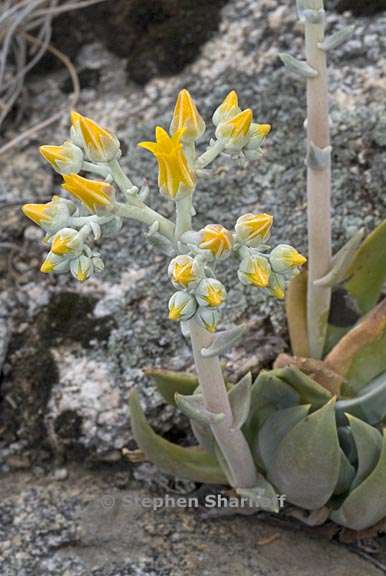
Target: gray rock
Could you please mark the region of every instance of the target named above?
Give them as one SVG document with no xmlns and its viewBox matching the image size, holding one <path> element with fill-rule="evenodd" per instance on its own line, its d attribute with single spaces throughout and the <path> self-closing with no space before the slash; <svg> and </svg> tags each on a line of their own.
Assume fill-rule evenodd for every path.
<svg viewBox="0 0 386 576">
<path fill-rule="evenodd" d="M 15 327 L 6 364 L 2 421 L 6 424 L 0 445 L 0 462 L 29 446 L 38 462 L 52 451 L 58 456 L 66 452 L 70 460 L 90 455 L 99 460 L 107 457 L 132 442 L 126 398 L 133 387 L 139 388 L 150 419 L 162 433 L 173 428 L 186 435 L 186 423 L 170 409 L 165 407 L 141 370 L 150 366 L 189 369 L 193 368 L 188 342 L 181 338 L 178 327 L 167 320 L 166 309 L 171 290 L 166 273 L 167 260 L 141 239 L 143 230 L 137 223 L 128 222 L 119 237 L 106 241 L 101 248 L 107 265 L 103 274 L 79 287 L 70 277 L 51 278 L 37 273 L 44 250 L 38 238 L 28 231 L 29 225 L 17 212 L 7 231 L 22 248 L 12 256 L 13 272 L 4 288 Z M 277 58 L 278 51 L 288 50 L 299 56 L 304 45 L 293 8 L 277 0 L 231 0 L 224 10 L 220 33 L 204 46 L 200 57 L 178 77 L 152 79 L 143 89 L 126 82 L 125 61 L 111 55 L 99 44 L 86 45 L 76 61 L 80 68 L 94 67 L 100 61 L 100 85 L 83 91 L 78 109 L 115 130 L 129 151 L 122 162 L 135 182 L 150 181 L 152 206 L 171 217 L 173 208 L 157 192 L 155 164 L 151 156 L 136 148 L 136 142 L 153 137 L 154 125 L 168 126 L 177 91 L 187 86 L 209 124 L 211 114 L 229 89 L 238 90 L 242 106 L 252 106 L 258 121 L 272 123 L 274 129 L 265 147 L 265 155 L 257 164 L 243 165 L 220 159 L 211 179 L 200 181 L 196 196 L 196 228 L 217 220 L 230 228 L 241 213 L 257 208 L 272 212 L 275 220 L 273 242 L 289 242 L 306 252 L 306 215 L 303 123 L 305 107 L 304 85 L 288 75 Z M 386 16 L 379 15 L 375 19 L 358 18 L 354 37 L 330 57 L 332 108 L 334 199 L 334 245 L 337 250 L 359 225 L 371 230 L 385 216 L 384 67 Z M 240 288 L 232 262 L 224 262 L 223 276 L 229 291 L 229 305 L 223 320 L 224 325 L 248 319 L 253 327 L 242 346 L 226 355 L 226 368 L 233 378 L 247 367 L 267 366 L 286 345 L 287 335 L 282 304 L 261 297 L 256 291 Z M 0 159 L 0 174 L 8 197 L 21 202 L 46 200 L 57 188 L 57 180 L 40 160 L 35 143 Z M 29 83 L 34 98 L 28 121 L 33 123 L 65 104 L 65 95 L 59 90 L 65 72 L 55 72 L 48 83 L 40 77 Z M 60 143 L 67 135 L 67 118 L 39 135 L 40 142 Z M 355 19 L 329 14 L 329 29 L 333 31 Z M 18 287 L 13 289 L 16 274 Z"/>
<path fill-rule="evenodd" d="M 169 502 L 179 494 L 171 493 L 168 504 L 163 493 L 163 507 L 153 510 L 154 505 L 161 506 L 160 493 L 143 490 L 133 483 L 118 490 L 112 487 L 113 475 L 105 470 L 97 474 L 77 468 L 72 468 L 68 478 L 59 483 L 42 478 L 35 481 L 32 489 L 30 474 L 13 474 L 0 480 L 0 575 L 7 576 L 182 576 L 188 573 L 192 576 L 212 576 L 220 573 L 224 576 L 295 576 L 312 574 L 316 576 L 381 576 L 384 572 L 345 547 L 322 539 L 312 539 L 300 528 L 287 523 L 267 522 L 256 515 L 246 517 L 233 515 L 208 519 L 203 519 L 203 510 L 199 508 L 174 507 Z M 381 542 L 374 560 L 380 563 L 384 547 Z"/>
</svg>

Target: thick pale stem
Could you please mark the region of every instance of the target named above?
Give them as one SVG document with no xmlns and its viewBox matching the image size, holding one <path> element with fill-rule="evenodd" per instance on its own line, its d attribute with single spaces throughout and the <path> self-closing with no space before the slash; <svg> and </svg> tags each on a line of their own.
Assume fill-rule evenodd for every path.
<svg viewBox="0 0 386 576">
<path fill-rule="evenodd" d="M 192 193 L 180 199 L 176 200 L 176 218 L 175 237 L 177 241 L 184 232 L 191 230 L 192 226 Z"/>
<path fill-rule="evenodd" d="M 104 178 L 105 178 L 111 175 L 111 171 L 110 170 L 107 166 L 99 165 L 87 161 L 83 161 L 82 169 L 88 172 L 95 174 Z"/>
<path fill-rule="evenodd" d="M 121 217 L 130 218 L 151 226 L 156 222 L 158 222 L 159 226 L 158 232 L 170 241 L 174 242 L 175 236 L 175 227 L 173 223 L 166 218 L 155 211 L 142 202 L 141 201 L 141 206 L 135 206 L 128 204 L 115 203 L 111 210 L 113 214 Z"/>
<path fill-rule="evenodd" d="M 201 354 L 202 348 L 210 346 L 213 336 L 194 320 L 190 320 L 189 326 L 195 363 L 204 400 L 208 410 L 216 414 L 223 413 L 225 417 L 223 421 L 211 424 L 211 429 L 224 458 L 231 476 L 230 480 L 235 488 L 253 488 L 257 482 L 257 472 L 249 446 L 242 432 L 232 428 L 233 417 L 220 364 L 218 357 L 204 358 Z"/>
<path fill-rule="evenodd" d="M 209 146 L 207 150 L 197 159 L 197 168 L 201 169 L 206 167 L 220 155 L 224 151 L 224 146 L 223 142 L 218 140 L 213 145 Z"/>
<path fill-rule="evenodd" d="M 121 167 L 118 160 L 112 160 L 108 165 L 111 171 L 111 173 L 117 185 L 127 198 L 129 190 L 135 188 L 134 184 L 132 182 L 129 178 L 124 172 Z"/>
<path fill-rule="evenodd" d="M 317 44 L 324 40 L 325 28 L 324 18 L 318 23 L 305 22 L 306 54 L 307 62 L 318 72 L 318 76 L 307 80 L 307 136 L 309 157 L 307 179 L 308 231 L 309 254 L 308 273 L 308 297 L 307 308 L 309 345 L 311 357 L 318 358 L 322 356 L 326 334 L 331 292 L 329 287 L 315 286 L 314 281 L 320 279 L 329 271 L 331 264 L 331 208 L 330 204 L 331 188 L 331 170 L 330 161 L 325 162 L 318 166 L 310 161 L 310 150 L 313 145 L 322 150 L 330 146 L 328 96 L 328 86 L 326 52 L 319 48 Z M 323 0 L 311 0 L 310 8 L 316 10 L 323 10 Z"/>
</svg>

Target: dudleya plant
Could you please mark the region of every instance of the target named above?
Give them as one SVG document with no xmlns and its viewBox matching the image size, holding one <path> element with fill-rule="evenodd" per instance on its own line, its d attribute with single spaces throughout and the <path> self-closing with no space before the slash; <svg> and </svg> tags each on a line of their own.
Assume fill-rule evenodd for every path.
<svg viewBox="0 0 386 576">
<path fill-rule="evenodd" d="M 213 113 L 214 135 L 207 149 L 199 154 L 197 144 L 207 127 L 187 89 L 179 93 L 169 130 L 157 126 L 154 140 L 138 144 L 152 154 L 158 162 L 158 184 L 160 192 L 175 203 L 175 223 L 147 206 L 147 187 L 137 188 L 120 167 L 120 144 L 115 135 L 86 117 L 73 111 L 70 139 L 60 146 L 42 146 L 41 153 L 63 177 L 63 187 L 72 199 L 55 196 L 48 204 L 25 204 L 23 212 L 46 231 L 46 241 L 50 248 L 41 268 L 42 272 L 69 273 L 82 282 L 103 268 L 103 260 L 93 246 L 93 240 L 118 233 L 125 218 L 137 219 L 148 227 L 147 238 L 170 258 L 167 270 L 173 291 L 168 304 L 170 320 L 179 322 L 183 335 L 191 341 L 197 376 L 161 370 L 149 371 L 164 399 L 180 409 L 189 418 L 199 446 L 179 447 L 158 436 L 147 423 L 136 393 L 131 394 L 130 409 L 134 435 L 147 457 L 167 472 L 199 482 L 227 484 L 262 507 L 278 512 L 277 493 L 284 494 L 289 502 L 311 513 L 312 521 L 330 519 L 352 529 L 368 528 L 386 515 L 386 443 L 384 432 L 386 409 L 386 301 L 377 304 L 386 278 L 386 221 L 364 241 L 361 230 L 332 258 L 331 254 L 330 221 L 330 148 L 327 91 L 326 52 L 346 39 L 351 30 L 325 38 L 325 14 L 322 0 L 298 0 L 298 12 L 306 34 L 306 63 L 287 55 L 280 55 L 287 67 L 307 81 L 308 205 L 309 256 L 308 271 L 303 268 L 307 259 L 288 243 L 270 244 L 272 215 L 254 212 L 240 215 L 231 231 L 216 221 L 197 231 L 192 224 L 194 198 L 201 179 L 211 176 L 206 168 L 223 153 L 253 161 L 258 158 L 271 126 L 255 122 L 251 108 L 240 109 L 237 93 L 232 90 Z M 249 289 L 263 290 L 267 296 L 283 300 L 288 283 L 287 310 L 293 356 L 279 355 L 273 370 L 261 372 L 253 383 L 250 372 L 234 385 L 225 382 L 219 356 L 242 339 L 246 329 L 241 325 L 221 331 L 216 330 L 228 295 L 217 265 L 223 258 L 232 258 L 239 281 Z M 340 316 L 334 307 L 337 294 L 341 296 Z"/>
</svg>

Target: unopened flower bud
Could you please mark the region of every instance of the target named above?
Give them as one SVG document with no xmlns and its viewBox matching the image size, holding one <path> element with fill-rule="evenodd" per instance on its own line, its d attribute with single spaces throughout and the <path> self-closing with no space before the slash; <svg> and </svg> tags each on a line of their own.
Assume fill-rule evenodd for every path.
<svg viewBox="0 0 386 576">
<path fill-rule="evenodd" d="M 39 148 L 41 154 L 52 166 L 56 172 L 63 175 L 73 173 L 77 173 L 81 170 L 83 161 L 83 151 L 71 141 L 65 141 L 63 145 L 59 146 L 44 145 Z"/>
<path fill-rule="evenodd" d="M 92 259 L 84 255 L 82 255 L 72 260 L 70 266 L 71 273 L 78 281 L 83 282 L 89 278 L 93 274 L 94 270 Z"/>
<path fill-rule="evenodd" d="M 54 196 L 50 202 L 43 204 L 25 204 L 22 208 L 24 215 L 33 221 L 49 234 L 52 234 L 65 227 L 69 219 L 77 207 L 71 202 L 58 196 Z"/>
<path fill-rule="evenodd" d="M 306 261 L 306 258 L 297 251 L 296 249 L 289 245 L 282 244 L 275 247 L 272 251 L 270 255 L 270 262 L 273 270 L 278 273 L 285 274 L 285 275 L 292 272 L 303 265 Z"/>
<path fill-rule="evenodd" d="M 282 301 L 285 297 L 285 276 L 272 272 L 270 276 L 269 282 L 268 289 L 269 294 L 278 299 Z"/>
<path fill-rule="evenodd" d="M 233 152 L 240 152 L 244 146 L 246 146 L 249 140 L 249 131 L 253 117 L 252 110 L 248 108 L 225 122 L 219 124 L 215 133 L 218 140 L 222 141 L 226 150 Z"/>
<path fill-rule="evenodd" d="M 57 255 L 50 251 L 43 262 L 41 266 L 40 271 L 44 273 L 51 273 L 53 272 L 58 274 L 68 272 L 70 268 L 70 259 L 65 256 Z"/>
<path fill-rule="evenodd" d="M 269 262 L 264 256 L 258 255 L 251 255 L 243 259 L 238 270 L 238 276 L 241 283 L 245 285 L 252 285 L 259 288 L 265 288 L 268 286 L 271 272 L 271 268 Z"/>
<path fill-rule="evenodd" d="M 82 250 L 83 244 L 83 235 L 76 230 L 71 228 L 63 228 L 55 234 L 56 235 L 52 238 L 51 249 L 53 253 L 58 255 L 73 254 Z"/>
<path fill-rule="evenodd" d="M 224 303 L 226 295 L 226 291 L 224 286 L 221 282 L 216 279 L 212 278 L 203 278 L 200 282 L 194 292 L 198 303 L 201 306 L 212 308 L 218 308 Z"/>
<path fill-rule="evenodd" d="M 229 254 L 232 249 L 232 235 L 226 228 L 218 224 L 209 224 L 202 230 L 200 232 L 199 248 L 209 251 L 214 257 L 219 258 L 229 255 Z"/>
<path fill-rule="evenodd" d="M 74 111 L 71 115 L 73 129 L 72 136 L 74 142 L 78 144 L 80 137 L 86 156 L 93 162 L 108 162 L 120 156 L 120 144 L 118 138 L 113 134 L 90 119 Z"/>
<path fill-rule="evenodd" d="M 187 288 L 196 284 L 199 279 L 199 266 L 196 260 L 194 260 L 191 256 L 185 255 L 179 255 L 170 262 L 168 269 L 168 273 L 173 285 L 177 288 Z"/>
<path fill-rule="evenodd" d="M 190 294 L 184 291 L 178 291 L 171 296 L 168 306 L 169 310 L 169 319 L 175 321 L 184 321 L 188 320 L 193 317 L 197 309 L 197 303 L 194 297 Z"/>
<path fill-rule="evenodd" d="M 217 108 L 213 115 L 212 119 L 215 126 L 227 121 L 235 116 L 241 112 L 241 110 L 238 105 L 238 97 L 236 92 L 233 89 L 225 98 L 221 105 Z"/>
<path fill-rule="evenodd" d="M 197 319 L 202 325 L 206 330 L 212 333 L 215 332 L 220 318 L 220 313 L 217 308 L 199 307 L 196 315 Z"/>
<path fill-rule="evenodd" d="M 273 219 L 271 215 L 263 213 L 256 214 L 248 213 L 238 218 L 235 227 L 237 238 L 240 242 L 250 246 L 257 246 L 268 239 L 272 225 Z"/>
<path fill-rule="evenodd" d="M 193 142 L 199 138 L 205 132 L 205 123 L 203 119 L 200 115 L 194 102 L 189 92 L 185 88 L 179 92 L 176 103 L 170 128 L 170 133 L 173 134 L 182 129 L 183 131 L 181 139 L 183 143 L 188 143 Z"/>
</svg>

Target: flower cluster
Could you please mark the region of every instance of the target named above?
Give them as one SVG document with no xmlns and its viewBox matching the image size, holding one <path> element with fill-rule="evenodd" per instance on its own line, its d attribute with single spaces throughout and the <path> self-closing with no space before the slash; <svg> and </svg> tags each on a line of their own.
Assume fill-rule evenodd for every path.
<svg viewBox="0 0 386 576">
<path fill-rule="evenodd" d="M 184 234 L 180 240 L 190 248 L 189 254 L 179 255 L 171 261 L 168 271 L 173 286 L 179 290 L 169 299 L 169 319 L 176 321 L 186 321 L 195 318 L 210 332 L 215 332 L 220 316 L 220 309 L 225 302 L 226 290 L 224 286 L 215 276 L 212 265 L 217 260 L 223 259 L 233 253 L 240 259 L 237 275 L 241 283 L 266 290 L 268 294 L 278 299 L 284 299 L 286 282 L 297 274 L 301 266 L 306 262 L 306 258 L 290 245 L 281 244 L 272 249 L 266 243 L 269 239 L 273 220 L 271 215 L 263 213 L 252 214 L 248 213 L 238 218 L 233 233 L 219 224 L 211 224 L 197 232 L 190 231 Z"/>
<path fill-rule="evenodd" d="M 105 267 L 98 253 L 89 246 L 88 241 L 93 238 L 95 240 L 119 230 L 121 222 L 119 218 L 111 214 L 110 210 L 115 200 L 115 190 L 109 181 L 110 172 L 106 164 L 120 156 L 119 142 L 115 136 L 91 120 L 73 111 L 71 117 L 71 140 L 67 140 L 60 146 L 45 145 L 40 147 L 41 154 L 63 178 L 62 188 L 71 194 L 73 201 L 55 195 L 50 202 L 43 204 L 25 204 L 22 209 L 25 215 L 42 228 L 46 233 L 45 242 L 50 245 L 50 250 L 42 264 L 41 271 L 45 273 L 63 273 L 70 272 L 81 283 Z M 105 180 L 92 180 L 79 175 L 80 170 L 105 176 Z"/>
<path fill-rule="evenodd" d="M 169 316 L 171 320 L 186 321 L 194 317 L 210 332 L 215 332 L 227 291 L 214 272 L 216 262 L 233 254 L 240 259 L 237 275 L 241 283 L 264 289 L 277 298 L 283 298 L 285 283 L 306 260 L 291 246 L 280 245 L 272 250 L 266 245 L 272 225 L 272 217 L 267 214 L 245 214 L 238 219 L 233 232 L 218 224 L 209 224 L 199 231 L 192 230 L 193 195 L 199 177 L 207 175 L 206 167 L 224 152 L 233 155 L 243 154 L 248 159 L 256 158 L 261 152 L 261 145 L 270 131 L 270 125 L 254 123 L 252 109 L 240 109 L 236 91 L 230 92 L 212 115 L 216 135 L 202 155 L 197 154 L 196 145 L 206 129 L 206 125 L 188 91 L 184 89 L 179 93 L 168 132 L 159 126 L 155 129 L 155 142 L 143 141 L 138 146 L 151 152 L 158 162 L 158 186 L 161 193 L 176 202 L 176 224 L 146 205 L 144 189 L 135 186 L 121 168 L 119 161 L 121 155 L 120 144 L 116 136 L 90 119 L 74 111 L 71 115 L 70 139 L 59 146 L 45 145 L 40 148 L 41 154 L 63 178 L 62 189 L 70 195 L 71 199 L 55 196 L 47 204 L 28 204 L 23 207 L 24 214 L 46 231 L 45 240 L 50 249 L 41 267 L 42 272 L 70 273 L 81 282 L 103 269 L 103 261 L 90 244 L 96 239 L 119 232 L 124 217 L 133 218 L 149 226 L 148 238 L 173 257 L 169 267 L 169 276 L 176 290 L 169 302 Z"/>
</svg>

